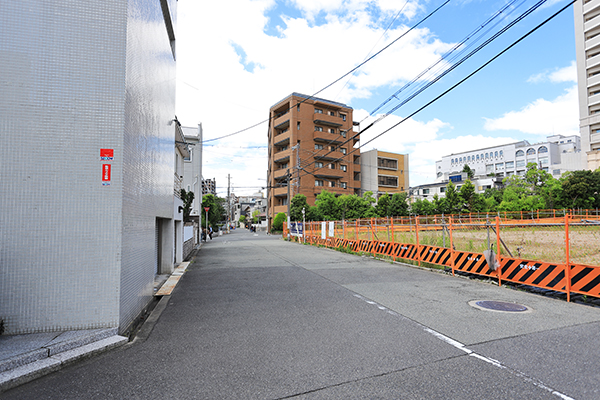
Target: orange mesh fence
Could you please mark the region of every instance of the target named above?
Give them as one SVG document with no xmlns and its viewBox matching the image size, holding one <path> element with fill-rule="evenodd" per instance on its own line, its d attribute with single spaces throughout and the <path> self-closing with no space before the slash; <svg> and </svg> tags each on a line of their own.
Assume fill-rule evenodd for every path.
<svg viewBox="0 0 600 400">
<path fill-rule="evenodd" d="M 305 237 L 301 239 L 296 237 L 292 240 L 303 240 L 311 244 L 345 249 L 398 259 L 410 260 L 448 267 L 453 270 L 493 277 L 499 280 L 565 292 L 569 300 L 571 292 L 600 297 L 600 213 L 595 210 L 539 210 L 541 211 L 488 214 L 472 214 L 452 216 L 403 217 L 362 219 L 353 221 L 313 222 L 305 223 Z M 496 271 L 489 265 L 485 256 L 491 248 L 495 254 Z"/>
</svg>

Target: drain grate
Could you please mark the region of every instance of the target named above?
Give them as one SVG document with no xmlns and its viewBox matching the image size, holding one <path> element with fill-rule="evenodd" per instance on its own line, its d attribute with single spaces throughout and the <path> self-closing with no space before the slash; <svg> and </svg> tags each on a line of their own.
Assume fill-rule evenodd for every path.
<svg viewBox="0 0 600 400">
<path fill-rule="evenodd" d="M 497 301 L 488 301 L 483 300 L 479 301 L 476 301 L 475 304 L 480 307 L 483 308 L 496 311 L 511 312 L 523 312 L 528 310 L 527 307 L 516 303 L 512 303 Z"/>
</svg>

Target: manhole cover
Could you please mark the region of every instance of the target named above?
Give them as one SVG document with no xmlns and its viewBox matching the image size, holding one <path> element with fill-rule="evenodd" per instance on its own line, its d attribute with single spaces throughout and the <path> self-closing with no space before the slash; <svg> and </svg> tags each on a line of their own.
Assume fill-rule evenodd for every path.
<svg viewBox="0 0 600 400">
<path fill-rule="evenodd" d="M 523 305 L 515 303 L 504 302 L 500 301 L 482 300 L 470 301 L 469 304 L 477 308 L 494 311 L 505 312 L 524 312 L 529 311 L 529 308 Z"/>
</svg>

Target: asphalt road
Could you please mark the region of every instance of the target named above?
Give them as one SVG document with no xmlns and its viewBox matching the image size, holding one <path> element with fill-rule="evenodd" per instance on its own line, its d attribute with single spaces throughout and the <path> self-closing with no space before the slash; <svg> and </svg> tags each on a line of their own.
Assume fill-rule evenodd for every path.
<svg viewBox="0 0 600 400">
<path fill-rule="evenodd" d="M 600 309 L 569 303 L 479 282 L 326 249 L 285 242 L 280 238 L 238 230 L 208 242 L 181 280 L 147 338 L 74 365 L 2 394 L 3 399 L 442 399 L 600 399 L 598 332 L 600 328 Z M 507 301 L 526 305 L 531 310 L 524 313 L 504 313 L 482 310 L 468 305 L 471 300 Z"/>
</svg>

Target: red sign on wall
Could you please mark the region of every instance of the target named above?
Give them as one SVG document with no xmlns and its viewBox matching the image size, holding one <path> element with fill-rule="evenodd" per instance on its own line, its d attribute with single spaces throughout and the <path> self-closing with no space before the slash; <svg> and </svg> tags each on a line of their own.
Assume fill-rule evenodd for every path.
<svg viewBox="0 0 600 400">
<path fill-rule="evenodd" d="M 112 149 L 100 149 L 100 156 L 101 160 L 113 160 L 114 156 L 114 150 Z"/>
<path fill-rule="evenodd" d="M 111 165 L 109 164 L 103 164 L 102 167 L 102 184 L 105 186 L 110 185 L 111 177 Z"/>
</svg>

